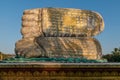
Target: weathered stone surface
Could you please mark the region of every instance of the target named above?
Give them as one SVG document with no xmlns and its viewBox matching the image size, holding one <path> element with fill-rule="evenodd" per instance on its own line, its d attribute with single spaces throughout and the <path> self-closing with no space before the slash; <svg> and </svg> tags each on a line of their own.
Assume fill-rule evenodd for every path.
<svg viewBox="0 0 120 80">
<path fill-rule="evenodd" d="M 24 57 L 67 57 L 65 58 L 72 57 L 76 58 L 81 57 L 85 57 L 89 59 L 95 59 L 100 58 L 100 57 L 102 53 L 101 51 L 101 47 L 99 43 L 96 39 L 92 38 L 79 38 L 71 37 L 73 38 L 69 37 L 39 37 L 37 38 L 33 41 L 27 40 L 23 40 L 19 41 L 16 45 L 16 52 L 20 52 L 17 54 Z"/>
<path fill-rule="evenodd" d="M 22 40 L 19 40 L 16 44 L 15 53 L 16 51 L 17 56 L 28 57 L 43 57 L 41 56 L 50 57 L 85 57 L 89 59 L 99 59 L 102 53 L 101 47 L 99 43 L 96 39 L 92 38 L 92 36 L 94 36 L 98 34 L 103 31 L 104 27 L 104 23 L 102 17 L 98 13 L 86 10 L 73 9 L 67 8 L 39 8 L 37 9 L 25 10 L 22 17 L 22 27 L 21 32 L 23 36 Z"/>
<path fill-rule="evenodd" d="M 39 47 L 35 42 L 33 39 L 21 39 L 23 40 L 19 40 L 16 44 L 16 46 L 15 50 L 17 54 L 17 56 L 26 57 L 37 57 L 41 55 L 41 51 Z"/>
<path fill-rule="evenodd" d="M 26 10 L 25 9 L 24 14 L 22 18 L 22 27 L 25 28 L 24 27 L 28 27 L 32 28 L 32 31 L 33 32 L 37 34 L 35 35 L 37 36 L 41 35 L 45 36 L 49 34 L 50 38 L 53 35 L 60 36 L 61 34 L 65 36 L 66 37 L 68 37 L 63 34 L 75 35 L 84 36 L 82 35 L 89 36 L 93 36 L 99 34 L 102 30 L 103 32 L 104 27 L 104 23 L 102 18 L 98 13 L 90 11 L 84 10 L 73 9 L 63 8 L 42 8 L 40 9 Z M 21 31 L 24 36 L 25 32 L 29 34 L 30 33 L 31 33 L 31 31 L 29 31 L 29 29 L 26 28 L 25 30 L 23 28 L 22 30 L 23 31 Z M 37 30 L 37 31 L 33 28 L 31 27 L 40 28 L 38 29 Z M 39 35 L 37 35 L 38 32 Z"/>
</svg>

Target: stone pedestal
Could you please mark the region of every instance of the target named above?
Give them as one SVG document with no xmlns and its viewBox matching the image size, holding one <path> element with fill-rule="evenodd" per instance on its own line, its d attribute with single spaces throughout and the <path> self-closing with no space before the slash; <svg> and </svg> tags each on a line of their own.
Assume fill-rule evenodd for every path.
<svg viewBox="0 0 120 80">
<path fill-rule="evenodd" d="M 0 80 L 119 80 L 120 78 L 120 64 L 118 63 L 0 63 Z"/>
</svg>

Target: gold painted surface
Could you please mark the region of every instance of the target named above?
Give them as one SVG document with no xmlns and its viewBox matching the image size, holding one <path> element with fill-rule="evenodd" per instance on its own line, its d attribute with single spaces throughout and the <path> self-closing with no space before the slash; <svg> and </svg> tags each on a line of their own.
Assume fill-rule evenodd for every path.
<svg viewBox="0 0 120 80">
<path fill-rule="evenodd" d="M 70 8 L 45 8 L 45 10 L 46 10 L 48 14 L 45 14 L 45 15 L 49 15 L 46 17 L 44 17 L 44 21 L 47 17 L 47 21 L 44 22 L 49 22 L 50 24 L 49 26 L 43 27 L 43 32 L 44 30 L 46 34 L 47 33 L 51 34 L 52 31 L 55 35 L 55 33 L 58 32 L 58 34 L 63 33 L 74 34 L 78 34 L 80 35 L 85 34 L 87 36 L 94 36 L 98 34 L 103 31 L 104 27 L 104 23 L 103 19 L 99 13 L 87 10 L 74 9 Z M 87 35 L 90 34 L 92 35 Z M 44 9 L 42 10 L 44 11 Z M 43 16 L 44 14 L 43 12 Z M 55 30 L 56 32 L 54 32 Z"/>
</svg>

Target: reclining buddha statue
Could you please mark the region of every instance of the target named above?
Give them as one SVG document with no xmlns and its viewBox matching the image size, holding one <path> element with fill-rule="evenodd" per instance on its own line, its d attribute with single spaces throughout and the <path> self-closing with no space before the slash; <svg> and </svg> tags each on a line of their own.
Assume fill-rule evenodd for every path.
<svg viewBox="0 0 120 80">
<path fill-rule="evenodd" d="M 75 58 L 79 58 L 83 57 L 89 59 L 98 59 L 101 57 L 102 53 L 101 45 L 100 44 L 98 40 L 93 37 L 95 36 L 102 32 L 104 28 L 104 24 L 103 19 L 99 13 L 93 11 L 76 9 L 68 8 L 38 8 L 36 9 L 25 10 L 22 17 L 22 27 L 21 32 L 23 37 L 22 38 L 22 39 L 16 42 L 15 49 L 16 55 L 21 57 L 30 58 L 48 57 L 49 58 L 54 57 L 58 58 L 59 57 L 63 57 L 67 58 L 71 57 Z"/>
</svg>

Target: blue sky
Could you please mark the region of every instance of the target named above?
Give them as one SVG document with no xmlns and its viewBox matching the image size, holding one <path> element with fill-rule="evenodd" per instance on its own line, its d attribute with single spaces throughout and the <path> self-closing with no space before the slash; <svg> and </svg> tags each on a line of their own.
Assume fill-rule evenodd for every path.
<svg viewBox="0 0 120 80">
<path fill-rule="evenodd" d="M 105 28 L 103 32 L 97 36 L 96 37 L 100 42 L 103 50 L 103 54 L 109 53 L 116 47 L 120 47 L 120 0 L 0 0 L 0 51 L 6 53 L 14 53 L 15 43 L 17 41 L 22 38 L 21 33 L 20 35 L 21 23 L 21 18 L 24 10 L 28 9 L 37 8 L 52 7 L 69 8 L 75 8 L 88 10 L 92 10 L 98 12 L 103 16 L 105 24 Z"/>
</svg>

